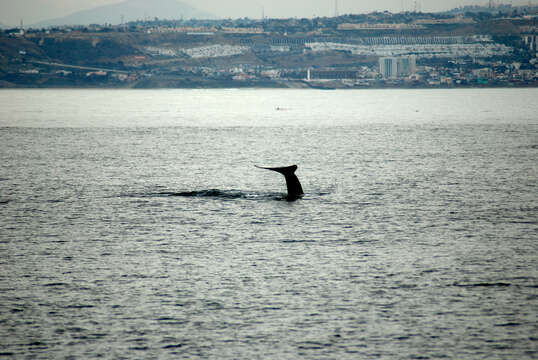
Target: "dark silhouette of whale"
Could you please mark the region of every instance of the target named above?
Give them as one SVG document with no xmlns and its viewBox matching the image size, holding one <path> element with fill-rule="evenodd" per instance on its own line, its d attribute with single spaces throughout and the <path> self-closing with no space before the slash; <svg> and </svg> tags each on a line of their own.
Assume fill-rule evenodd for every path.
<svg viewBox="0 0 538 360">
<path fill-rule="evenodd" d="M 266 167 L 262 167 L 255 165 L 257 168 L 275 171 L 281 173 L 285 177 L 287 188 L 288 193 L 286 199 L 290 201 L 296 200 L 303 197 L 304 193 L 300 182 L 296 175 L 294 174 L 298 167 L 294 165 L 286 167 L 278 167 L 274 168 Z"/>
</svg>

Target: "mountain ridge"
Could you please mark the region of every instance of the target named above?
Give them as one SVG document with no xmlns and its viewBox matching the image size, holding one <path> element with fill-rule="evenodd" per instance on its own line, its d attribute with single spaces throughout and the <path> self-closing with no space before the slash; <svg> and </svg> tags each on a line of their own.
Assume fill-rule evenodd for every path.
<svg viewBox="0 0 538 360">
<path fill-rule="evenodd" d="M 212 19 L 217 17 L 209 13 L 201 11 L 188 4 L 174 0 L 154 0 L 150 2 L 142 0 L 127 0 L 120 3 L 96 7 L 91 9 L 79 11 L 67 16 L 59 18 L 41 21 L 31 25 L 34 28 L 42 28 L 51 26 L 72 25 L 107 24 L 117 25 L 123 21 L 126 22 L 145 19 L 152 19 L 156 18 L 167 19 L 192 18 L 203 19 Z"/>
</svg>

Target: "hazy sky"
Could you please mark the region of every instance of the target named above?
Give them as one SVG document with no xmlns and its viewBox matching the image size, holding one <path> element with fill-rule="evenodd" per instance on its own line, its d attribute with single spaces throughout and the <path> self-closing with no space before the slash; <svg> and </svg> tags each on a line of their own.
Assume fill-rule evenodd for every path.
<svg viewBox="0 0 538 360">
<path fill-rule="evenodd" d="M 220 17 L 243 17 L 247 16 L 252 18 L 261 17 L 263 7 L 267 17 L 299 17 L 330 16 L 334 15 L 334 8 L 335 0 L 182 0 L 181 2 L 188 3 L 195 7 L 212 13 Z M 0 23 L 8 25 L 14 25 L 19 23 L 20 19 L 24 20 L 25 24 L 30 24 L 43 20 L 65 16 L 77 11 L 107 4 L 117 3 L 125 0 L 0 0 Z M 413 10 L 415 0 L 338 0 L 338 10 L 340 14 L 349 13 L 362 13 L 376 10 L 398 12 L 402 10 Z M 422 11 L 435 11 L 448 9 L 463 5 L 477 4 L 486 5 L 489 0 L 416 0 Z M 529 0 L 505 0 L 501 2 L 517 5 L 529 4 Z M 534 4 L 538 3 L 538 0 L 530 0 Z"/>
</svg>

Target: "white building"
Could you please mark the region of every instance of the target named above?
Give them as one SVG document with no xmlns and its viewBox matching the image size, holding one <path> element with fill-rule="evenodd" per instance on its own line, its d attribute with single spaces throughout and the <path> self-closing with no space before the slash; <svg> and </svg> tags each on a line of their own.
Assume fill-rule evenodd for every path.
<svg viewBox="0 0 538 360">
<path fill-rule="evenodd" d="M 407 57 L 383 57 L 379 59 L 380 72 L 384 78 L 388 79 L 389 78 L 406 77 L 412 75 L 416 73 L 416 56 L 409 56 Z"/>
<path fill-rule="evenodd" d="M 383 58 L 379 58 L 379 62 L 380 72 L 384 79 L 385 78 L 396 78 L 397 58 L 391 57 L 381 57 Z"/>
<path fill-rule="evenodd" d="M 538 41 L 538 36 L 536 35 L 524 35 L 523 38 L 523 40 L 527 46 L 531 51 L 538 51 L 538 45 L 537 47 Z"/>
</svg>

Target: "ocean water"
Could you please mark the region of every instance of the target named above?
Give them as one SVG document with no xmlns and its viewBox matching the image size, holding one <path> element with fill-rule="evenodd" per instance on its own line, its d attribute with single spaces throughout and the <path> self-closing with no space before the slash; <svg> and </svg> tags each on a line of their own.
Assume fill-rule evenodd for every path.
<svg viewBox="0 0 538 360">
<path fill-rule="evenodd" d="M 538 359 L 538 89 L 468 90 L 394 90 L 350 91 L 252 90 L 0 90 L 0 357 L 20 359 L 130 358 L 277 359 Z M 286 202 L 284 178 L 280 174 L 253 167 L 298 164 L 297 174 L 306 193 L 302 200 Z"/>
</svg>

